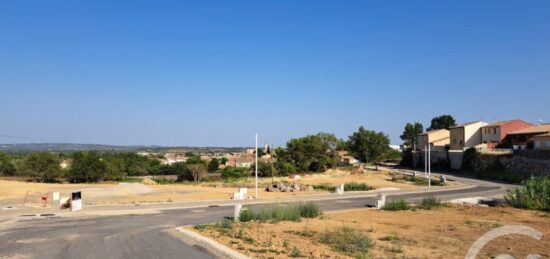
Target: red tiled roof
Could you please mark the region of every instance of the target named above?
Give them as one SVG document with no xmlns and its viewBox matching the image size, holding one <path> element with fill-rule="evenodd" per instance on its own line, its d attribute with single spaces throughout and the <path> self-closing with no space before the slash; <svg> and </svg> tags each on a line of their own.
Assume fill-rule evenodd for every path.
<svg viewBox="0 0 550 259">
<path fill-rule="evenodd" d="M 481 127 L 483 128 L 499 126 L 514 122 L 522 122 L 526 123 L 530 124 L 529 123 L 519 119 L 515 119 L 513 120 L 500 121 Z"/>
<path fill-rule="evenodd" d="M 516 131 L 508 133 L 510 135 L 529 134 L 541 134 L 550 133 L 550 124 L 540 124 L 542 125 L 538 125 L 530 127 Z"/>
</svg>

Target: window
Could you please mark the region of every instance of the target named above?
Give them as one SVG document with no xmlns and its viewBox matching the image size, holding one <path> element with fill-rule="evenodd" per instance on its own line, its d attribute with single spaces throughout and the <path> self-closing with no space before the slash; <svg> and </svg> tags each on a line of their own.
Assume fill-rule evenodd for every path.
<svg viewBox="0 0 550 259">
<path fill-rule="evenodd" d="M 535 141 L 534 142 L 534 147 L 536 148 L 540 148 L 541 146 L 541 141 L 537 141 L 539 140 Z"/>
<path fill-rule="evenodd" d="M 545 147 L 546 147 L 550 148 L 550 140 L 546 140 L 545 143 Z"/>
<path fill-rule="evenodd" d="M 497 129 L 495 128 L 493 128 L 493 134 L 496 135 L 497 133 Z"/>
<path fill-rule="evenodd" d="M 460 140 L 460 146 L 463 146 L 463 142 L 464 141 Z"/>
</svg>

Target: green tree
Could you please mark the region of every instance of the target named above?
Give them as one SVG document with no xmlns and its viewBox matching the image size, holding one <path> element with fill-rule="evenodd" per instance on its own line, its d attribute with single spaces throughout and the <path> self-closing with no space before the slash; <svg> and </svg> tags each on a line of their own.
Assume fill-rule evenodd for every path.
<svg viewBox="0 0 550 259">
<path fill-rule="evenodd" d="M 16 174 L 16 168 L 11 160 L 12 160 L 12 158 L 6 154 L 1 152 L 0 153 L 0 175 L 8 176 L 12 176 Z"/>
<path fill-rule="evenodd" d="M 451 115 L 443 115 L 432 118 L 430 127 L 426 130 L 429 131 L 439 129 L 448 129 L 451 127 L 456 125 L 455 120 Z"/>
<path fill-rule="evenodd" d="M 207 173 L 207 169 L 205 165 L 202 163 L 198 163 L 194 164 L 191 164 L 187 165 L 188 172 L 189 172 L 193 180 L 193 181 L 197 182 L 201 180 L 203 176 Z"/>
<path fill-rule="evenodd" d="M 370 163 L 375 163 L 381 161 L 389 148 L 389 139 L 387 135 L 382 132 L 370 131 L 361 126 L 358 131 L 349 136 L 348 144 L 351 154 L 357 159 L 363 162 Z"/>
<path fill-rule="evenodd" d="M 189 173 L 187 168 L 187 164 L 184 162 L 178 162 L 168 165 L 163 165 L 159 168 L 158 173 L 158 174 L 163 175 L 177 175 L 178 177 L 178 181 L 191 180 L 193 180 Z"/>
<path fill-rule="evenodd" d="M 51 182 L 57 179 L 61 175 L 60 161 L 57 156 L 49 152 L 43 152 L 31 153 L 24 161 L 24 174 L 31 177 L 33 179 L 42 182 Z"/>
<path fill-rule="evenodd" d="M 292 163 L 299 169 L 303 171 L 322 172 L 328 168 L 332 168 L 336 166 L 339 159 L 336 150 L 338 139 L 332 134 L 320 132 L 314 135 L 309 135 L 301 138 L 291 139 L 287 144 L 286 152 L 276 159 Z"/>
<path fill-rule="evenodd" d="M 221 164 L 226 165 L 228 161 L 228 158 L 226 157 L 222 157 L 220 161 Z"/>
<path fill-rule="evenodd" d="M 68 177 L 70 181 L 75 183 L 82 182 L 96 182 L 105 178 L 107 168 L 105 163 L 96 152 L 75 152 L 72 156 L 72 164 L 69 173 Z"/>
<path fill-rule="evenodd" d="M 276 176 L 278 175 L 277 168 L 271 163 L 262 161 L 258 161 L 258 175 L 262 177 L 267 177 Z M 255 169 L 255 165 L 254 163 L 251 167 L 251 168 L 254 173 Z"/>
<path fill-rule="evenodd" d="M 124 159 L 121 158 L 117 156 L 108 156 L 103 159 L 104 163 L 105 161 L 106 171 L 104 179 L 105 180 L 118 181 L 125 177 L 127 174 L 126 169 L 126 165 Z"/>
<path fill-rule="evenodd" d="M 251 174 L 250 170 L 247 168 L 238 168 L 230 166 L 228 166 L 224 168 L 221 173 L 222 178 L 227 179 L 238 179 L 250 176 Z"/>
<path fill-rule="evenodd" d="M 404 143 L 408 148 L 413 149 L 417 146 L 418 142 L 418 135 L 422 133 L 423 131 L 423 126 L 420 122 L 417 122 L 413 123 L 407 123 L 405 126 L 403 134 L 399 137 L 404 141 Z"/>
<path fill-rule="evenodd" d="M 211 172 L 216 172 L 218 169 L 220 164 L 218 159 L 214 157 L 214 158 L 211 159 L 208 164 L 208 171 Z"/>
</svg>

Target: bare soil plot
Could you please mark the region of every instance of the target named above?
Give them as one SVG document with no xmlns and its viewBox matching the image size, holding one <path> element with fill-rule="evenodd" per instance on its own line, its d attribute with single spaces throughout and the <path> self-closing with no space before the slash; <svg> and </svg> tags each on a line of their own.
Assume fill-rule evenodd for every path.
<svg viewBox="0 0 550 259">
<path fill-rule="evenodd" d="M 77 190 L 82 190 L 84 204 L 121 204 L 163 202 L 175 202 L 209 200 L 229 200 L 238 187 L 245 187 L 254 188 L 254 178 L 248 179 L 230 183 L 222 182 L 205 182 L 196 184 L 186 183 L 151 185 L 146 185 L 135 183 L 68 184 L 53 184 L 0 180 L 0 204 L 8 199 L 12 201 L 23 200 L 27 190 L 44 193 L 55 191 L 65 193 Z M 305 185 L 327 184 L 337 185 L 349 182 L 366 183 L 374 188 L 414 189 L 420 187 L 408 182 L 392 182 L 390 173 L 386 171 L 381 171 L 352 174 L 348 171 L 336 170 L 330 170 L 322 174 L 311 174 L 296 180 L 292 180 L 287 177 L 269 178 L 264 178 L 260 181 L 259 197 L 273 199 L 284 197 L 304 195 L 315 193 L 327 193 L 322 190 L 315 190 L 311 192 L 264 192 L 264 187 L 270 185 L 273 180 L 288 183 L 297 183 Z M 249 188 L 249 196 L 254 196 L 253 190 Z M 459 183 L 448 183 L 453 186 Z"/>
<path fill-rule="evenodd" d="M 285 258 L 299 256 L 311 258 L 348 258 L 349 256 L 336 252 L 321 241 L 321 236 L 328 231 L 332 231 L 347 227 L 360 231 L 369 237 L 375 243 L 369 255 L 375 258 L 464 258 L 470 246 L 480 237 L 488 231 L 504 225 L 519 225 L 531 227 L 543 233 L 543 237 L 540 241 L 524 236 L 515 234 L 504 236 L 492 241 L 483 248 L 477 258 L 492 258 L 501 254 L 509 254 L 517 258 L 524 258 L 529 254 L 540 254 L 544 258 L 550 258 L 550 214 L 546 213 L 516 209 L 507 207 L 489 208 L 464 206 L 459 206 L 429 210 L 404 211 L 394 212 L 363 209 L 326 213 L 319 218 L 304 220 L 297 222 L 262 223 L 255 222 L 236 223 L 230 228 L 223 227 L 200 229 L 190 228 L 227 246 L 255 258 Z"/>
</svg>

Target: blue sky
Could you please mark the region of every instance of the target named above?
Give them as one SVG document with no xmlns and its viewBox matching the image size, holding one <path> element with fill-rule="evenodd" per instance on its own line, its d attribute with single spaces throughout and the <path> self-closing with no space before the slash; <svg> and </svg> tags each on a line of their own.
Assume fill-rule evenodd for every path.
<svg viewBox="0 0 550 259">
<path fill-rule="evenodd" d="M 322 131 L 346 138 L 360 126 L 387 133 L 395 145 L 401 143 L 399 136 L 406 122 L 421 121 L 426 127 L 432 117 L 442 114 L 451 114 L 460 122 L 483 119 L 488 121 L 518 118 L 536 123 L 540 118 L 550 123 L 550 1 L 296 1 L 86 1 L 0 1 L 0 134 L 17 136 L 52 142 L 120 144 L 215 146 L 248 146 L 253 144 L 253 134 L 258 131 L 261 143 L 284 144 L 288 139 Z M 37 142 L 26 139 L 0 137 L 0 143 Z"/>
</svg>

